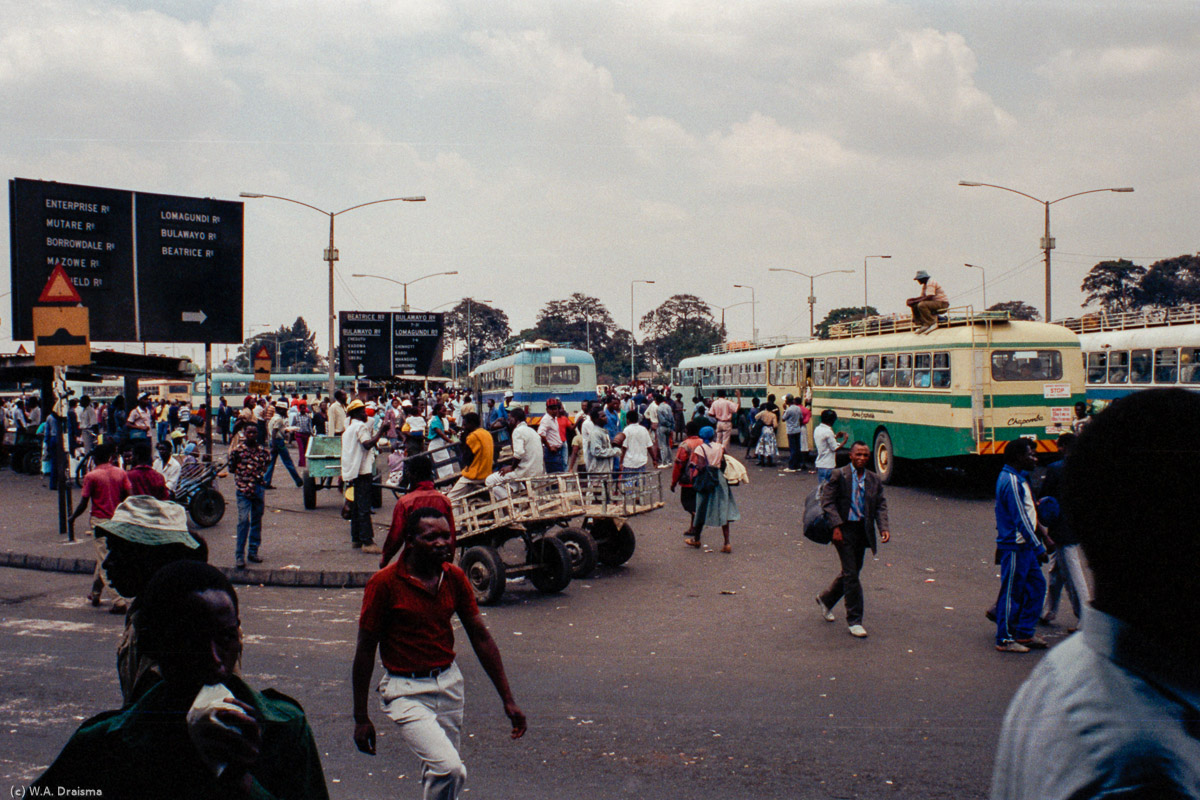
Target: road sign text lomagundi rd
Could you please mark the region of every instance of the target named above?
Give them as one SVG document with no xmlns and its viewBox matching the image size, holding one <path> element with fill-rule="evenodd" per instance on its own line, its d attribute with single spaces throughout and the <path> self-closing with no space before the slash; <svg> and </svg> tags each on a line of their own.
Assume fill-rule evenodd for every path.
<svg viewBox="0 0 1200 800">
<path fill-rule="evenodd" d="M 339 314 L 340 330 L 339 340 L 340 358 L 339 369 L 343 374 L 381 377 L 396 375 L 439 375 L 441 368 L 443 314 L 384 312 L 344 312 Z"/>
<path fill-rule="evenodd" d="M 97 341 L 129 341 L 238 343 L 242 341 L 243 205 L 237 202 L 133 192 L 114 189 L 20 179 L 10 180 L 10 236 L 13 296 L 13 339 L 33 339 L 32 308 L 54 265 L 61 264 L 90 312 L 90 339 Z"/>
</svg>

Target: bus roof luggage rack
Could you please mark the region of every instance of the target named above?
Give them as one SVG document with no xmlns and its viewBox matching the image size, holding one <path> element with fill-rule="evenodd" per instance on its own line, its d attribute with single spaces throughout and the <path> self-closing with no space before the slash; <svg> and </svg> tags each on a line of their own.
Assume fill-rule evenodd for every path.
<svg viewBox="0 0 1200 800">
<path fill-rule="evenodd" d="M 863 319 L 834 324 L 829 327 L 829 338 L 838 339 L 916 331 L 918 326 L 909 315 L 892 314 L 874 316 Z M 1008 311 L 974 311 L 972 305 L 947 309 L 938 315 L 938 327 L 959 327 L 990 323 L 1004 323 L 1012 320 Z"/>
<path fill-rule="evenodd" d="M 709 354 L 720 354 L 781 347 L 785 345 L 809 340 L 809 337 L 780 335 L 766 338 L 755 341 L 739 340 L 723 342 L 712 346 Z"/>
<path fill-rule="evenodd" d="M 1135 311 L 1110 313 L 1102 311 L 1094 312 L 1075 318 L 1059 320 L 1055 323 L 1063 326 L 1077 333 L 1087 333 L 1157 327 L 1200 323 L 1200 303 L 1164 309 L 1148 309 Z"/>
</svg>

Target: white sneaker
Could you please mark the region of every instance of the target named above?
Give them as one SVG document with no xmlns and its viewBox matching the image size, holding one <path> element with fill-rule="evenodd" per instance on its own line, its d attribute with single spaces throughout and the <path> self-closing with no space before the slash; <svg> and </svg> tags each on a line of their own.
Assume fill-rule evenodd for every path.
<svg viewBox="0 0 1200 800">
<path fill-rule="evenodd" d="M 782 470 L 783 473 L 793 473 L 797 472 L 797 470 L 785 467 Z"/>
<path fill-rule="evenodd" d="M 849 634 L 857 638 L 866 638 L 868 634 L 864 627 L 857 624 L 849 626 Z"/>
<path fill-rule="evenodd" d="M 818 595 L 816 601 L 821 611 L 823 617 L 826 621 L 831 622 L 835 621 L 835 617 L 831 609 L 825 605 Z"/>
</svg>

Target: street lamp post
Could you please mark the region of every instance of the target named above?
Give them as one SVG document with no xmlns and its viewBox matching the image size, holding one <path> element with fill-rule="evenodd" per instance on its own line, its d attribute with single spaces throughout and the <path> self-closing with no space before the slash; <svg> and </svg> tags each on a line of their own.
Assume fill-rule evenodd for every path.
<svg viewBox="0 0 1200 800">
<path fill-rule="evenodd" d="M 976 268 L 981 270 L 982 280 L 982 287 L 983 309 L 987 311 L 986 292 L 986 271 L 984 267 L 968 263 L 964 263 L 964 266 L 970 268 Z"/>
<path fill-rule="evenodd" d="M 631 324 L 630 328 L 631 346 L 630 364 L 631 368 L 631 378 L 630 383 L 631 387 L 636 386 L 635 365 L 635 346 L 636 340 L 634 324 L 635 320 L 634 303 L 634 286 L 639 283 L 650 284 L 654 284 L 655 280 L 645 280 L 640 279 L 631 281 Z"/>
<path fill-rule="evenodd" d="M 373 278 L 380 279 L 397 284 L 402 285 L 403 289 L 403 301 L 402 310 L 405 314 L 409 312 L 409 306 L 407 296 L 408 285 L 432 277 L 448 275 L 457 275 L 458 271 L 454 270 L 428 274 L 409 281 L 402 281 L 385 276 L 374 274 L 353 273 L 351 277 L 360 278 Z"/>
<path fill-rule="evenodd" d="M 727 338 L 727 334 L 725 328 L 725 310 L 742 305 L 751 304 L 752 301 L 742 301 L 740 302 L 724 306 L 714 306 L 721 310 L 721 329 L 722 337 Z"/>
<path fill-rule="evenodd" d="M 1051 250 L 1055 248 L 1055 240 L 1051 237 L 1050 222 L 1050 206 L 1060 201 L 1087 194 L 1105 192 L 1129 193 L 1135 190 L 1131 187 L 1113 187 L 1089 190 L 1068 195 L 1049 201 L 1043 200 L 1018 190 L 993 184 L 960 180 L 958 185 L 966 187 L 986 187 L 999 189 L 1023 196 L 1043 205 L 1044 209 L 1044 233 L 1040 246 L 1044 253 L 1045 275 L 1045 319 L 1048 323 L 1051 319 Z"/>
<path fill-rule="evenodd" d="M 239 192 L 241 197 L 250 199 L 263 198 L 282 200 L 307 207 L 327 216 L 329 220 L 329 244 L 324 253 L 323 258 L 328 264 L 328 325 L 329 335 L 328 394 L 331 398 L 336 390 L 336 365 L 334 361 L 334 355 L 336 328 L 336 315 L 334 301 L 334 265 L 338 258 L 338 252 L 335 246 L 334 234 L 336 217 L 347 212 L 368 206 L 397 201 L 408 202 L 424 202 L 427 198 L 420 196 L 387 198 L 360 204 L 334 212 L 330 212 L 307 203 L 287 197 L 259 193 Z"/>
<path fill-rule="evenodd" d="M 864 320 L 867 318 L 869 305 L 868 299 L 867 280 L 867 260 L 870 258 L 891 259 L 892 255 L 869 255 L 864 257 L 864 299 L 863 316 Z"/>
<path fill-rule="evenodd" d="M 814 275 L 810 275 L 801 271 L 784 268 L 769 268 L 769 271 L 784 272 L 788 272 L 809 278 L 810 282 L 810 292 L 808 298 L 808 302 L 810 309 L 810 338 L 815 338 L 815 295 L 814 284 L 815 278 L 830 274 L 841 273 L 852 274 L 854 270 L 846 269 L 830 270 Z"/>
<path fill-rule="evenodd" d="M 734 288 L 743 288 L 751 290 L 752 298 L 750 302 L 752 307 L 752 331 L 751 342 L 752 346 L 757 339 L 756 312 L 756 306 L 755 291 L 753 287 L 746 285 L 738 284 L 734 284 Z"/>
</svg>

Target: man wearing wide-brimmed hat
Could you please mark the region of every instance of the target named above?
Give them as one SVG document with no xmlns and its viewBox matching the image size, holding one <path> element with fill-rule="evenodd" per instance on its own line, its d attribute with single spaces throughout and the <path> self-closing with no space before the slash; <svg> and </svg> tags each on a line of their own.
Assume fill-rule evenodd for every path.
<svg viewBox="0 0 1200 800">
<path fill-rule="evenodd" d="M 124 597 L 136 598 L 155 573 L 166 564 L 180 560 L 207 561 L 208 550 L 205 542 L 189 532 L 186 512 L 182 506 L 146 495 L 133 495 L 118 505 L 110 519 L 97 522 L 95 535 L 107 542 L 107 554 L 102 563 L 102 567 L 112 587 Z M 139 608 L 135 599 L 126 617 L 125 629 L 117 649 L 118 673 L 125 707 L 135 701 L 162 678 L 156 662 L 140 653 L 135 636 L 134 620 Z"/>
<path fill-rule="evenodd" d="M 908 302 L 912 308 L 914 324 L 919 326 L 915 333 L 926 333 L 937 327 L 937 313 L 943 311 L 949 307 L 947 295 L 937 282 L 932 280 L 928 272 L 920 269 L 913 278 L 921 284 L 921 291 L 919 295 Z"/>
</svg>

